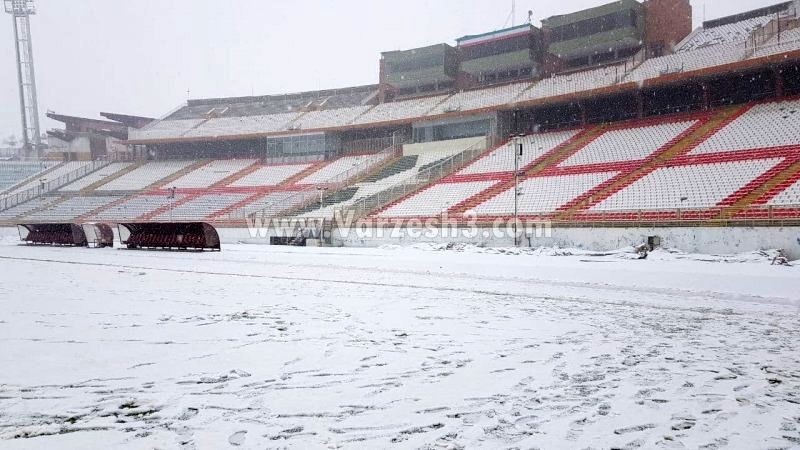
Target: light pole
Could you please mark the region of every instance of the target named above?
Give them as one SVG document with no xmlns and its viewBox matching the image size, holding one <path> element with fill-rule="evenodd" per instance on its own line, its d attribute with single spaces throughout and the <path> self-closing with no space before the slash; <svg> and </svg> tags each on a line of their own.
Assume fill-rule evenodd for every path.
<svg viewBox="0 0 800 450">
<path fill-rule="evenodd" d="M 524 135 L 521 134 L 513 136 L 512 142 L 512 148 L 514 152 L 514 189 L 513 193 L 514 201 L 514 221 L 513 225 L 514 241 L 514 245 L 516 248 L 519 244 L 518 225 L 518 198 L 521 194 L 519 190 L 519 160 L 523 153 L 523 144 L 521 139 Z"/>
<path fill-rule="evenodd" d="M 173 222 L 173 213 L 174 203 L 176 196 L 176 187 L 173 187 L 169 188 L 169 194 L 168 198 L 169 202 L 170 220 L 170 222 Z"/>
<path fill-rule="evenodd" d="M 317 189 L 319 193 L 320 199 L 320 212 L 322 215 L 322 210 L 324 207 L 324 197 L 323 199 L 324 192 L 328 190 L 330 188 L 326 187 L 318 186 Z"/>
<path fill-rule="evenodd" d="M 33 55 L 30 21 L 30 16 L 36 14 L 36 9 L 33 0 L 3 0 L 5 12 L 12 16 L 16 58 L 20 108 L 22 127 L 23 148 L 28 152 L 34 151 L 37 157 L 41 157 L 41 138 L 39 120 L 38 104 Z"/>
</svg>

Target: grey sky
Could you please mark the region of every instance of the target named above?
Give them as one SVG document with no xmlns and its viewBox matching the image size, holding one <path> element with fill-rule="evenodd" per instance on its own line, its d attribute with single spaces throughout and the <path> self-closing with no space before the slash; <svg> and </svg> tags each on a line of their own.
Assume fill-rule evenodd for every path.
<svg viewBox="0 0 800 450">
<path fill-rule="evenodd" d="M 96 117 L 100 110 L 159 117 L 182 103 L 190 90 L 191 98 L 284 93 L 377 82 L 380 51 L 411 48 L 441 42 L 453 43 L 456 37 L 502 28 L 509 14 L 512 0 L 405 0 L 400 2 L 379 0 L 36 0 L 39 12 L 32 20 L 34 50 L 41 111 Z M 0 17 L 0 137 L 20 134 L 11 17 Z M 608 2 L 603 0 L 517 0 L 517 24 L 524 20 L 529 9 L 534 9 L 536 20 Z M 706 17 L 710 19 L 780 2 L 776 0 L 693 0 L 695 27 L 702 21 L 704 6 Z M 59 123 L 43 120 L 43 129 L 58 127 Z"/>
</svg>

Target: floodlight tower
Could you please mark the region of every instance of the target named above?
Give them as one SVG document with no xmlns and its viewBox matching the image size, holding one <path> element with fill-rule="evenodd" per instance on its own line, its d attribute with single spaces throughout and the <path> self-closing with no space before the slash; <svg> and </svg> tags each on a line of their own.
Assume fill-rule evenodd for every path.
<svg viewBox="0 0 800 450">
<path fill-rule="evenodd" d="M 35 152 L 36 156 L 41 157 L 41 142 L 38 107 L 30 23 L 30 16 L 36 13 L 34 0 L 4 0 L 5 12 L 12 16 L 16 56 L 22 126 L 23 148 L 28 155 Z"/>
</svg>

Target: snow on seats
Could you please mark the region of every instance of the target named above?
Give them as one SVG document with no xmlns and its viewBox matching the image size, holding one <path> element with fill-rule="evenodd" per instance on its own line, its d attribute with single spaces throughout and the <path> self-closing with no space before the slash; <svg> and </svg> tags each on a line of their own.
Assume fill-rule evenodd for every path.
<svg viewBox="0 0 800 450">
<path fill-rule="evenodd" d="M 789 101 L 773 102 L 757 104 L 717 132 L 695 148 L 690 154 L 695 155 L 730 151 L 760 149 L 785 146 L 800 145 L 800 100 L 787 100 Z"/>
<path fill-rule="evenodd" d="M 475 182 L 465 182 L 439 183 L 421 191 L 380 212 L 377 216 L 386 218 L 397 217 L 430 217 L 435 216 L 495 185 L 498 181 L 479 181 Z"/>
<path fill-rule="evenodd" d="M 780 163 L 782 158 L 676 166 L 659 168 L 594 206 L 590 211 L 615 211 L 712 208 L 756 178 Z"/>
<path fill-rule="evenodd" d="M 561 167 L 606 163 L 643 160 L 683 133 L 698 122 L 696 121 L 685 121 L 654 125 L 611 130 L 604 133 L 562 163 Z"/>
<path fill-rule="evenodd" d="M 522 215 L 527 214 L 543 214 L 553 212 L 581 195 L 614 177 L 618 172 L 603 172 L 573 175 L 536 177 L 527 179 L 519 183 L 518 213 Z M 472 209 L 479 216 L 512 216 L 514 212 L 514 186 Z"/>
<path fill-rule="evenodd" d="M 189 161 L 167 161 L 151 162 L 139 167 L 128 173 L 98 188 L 97 191 L 135 191 L 144 189 L 163 179 L 164 179 L 194 164 L 196 161 L 191 160 Z"/>
<path fill-rule="evenodd" d="M 571 130 L 567 131 L 550 132 L 529 135 L 522 138 L 523 148 L 523 153 L 519 161 L 519 167 L 523 168 L 542 156 L 576 136 L 581 130 Z M 459 172 L 459 175 L 466 175 L 501 172 L 509 172 L 514 170 L 515 150 L 506 144 L 498 148 L 480 158 Z"/>
<path fill-rule="evenodd" d="M 170 187 L 185 188 L 204 188 L 209 187 L 257 163 L 257 159 L 230 159 L 226 160 L 214 160 L 179 178 L 170 183 Z"/>
</svg>

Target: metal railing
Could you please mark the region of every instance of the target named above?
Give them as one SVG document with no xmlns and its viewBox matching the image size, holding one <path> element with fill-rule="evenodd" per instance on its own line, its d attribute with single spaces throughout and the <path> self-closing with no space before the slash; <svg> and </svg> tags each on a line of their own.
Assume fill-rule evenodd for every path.
<svg viewBox="0 0 800 450">
<path fill-rule="evenodd" d="M 486 150 L 486 141 L 480 141 L 473 144 L 461 152 L 443 160 L 430 167 L 420 171 L 406 180 L 377 193 L 359 200 L 352 204 L 348 209 L 354 212 L 356 220 L 364 217 L 373 211 L 383 207 L 394 201 L 435 182 L 451 174 L 465 166 Z"/>
<path fill-rule="evenodd" d="M 10 194 L 0 199 L 0 212 L 26 202 L 50 192 L 57 190 L 85 176 L 110 164 L 112 161 L 92 161 L 75 170 L 52 180 L 41 182 L 35 186 L 24 191 Z"/>
</svg>

